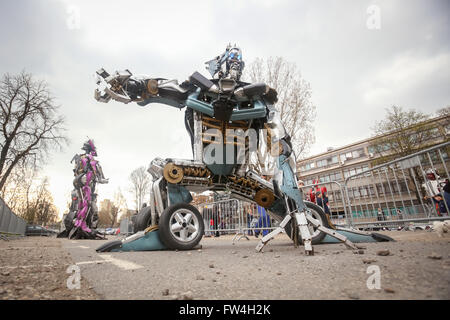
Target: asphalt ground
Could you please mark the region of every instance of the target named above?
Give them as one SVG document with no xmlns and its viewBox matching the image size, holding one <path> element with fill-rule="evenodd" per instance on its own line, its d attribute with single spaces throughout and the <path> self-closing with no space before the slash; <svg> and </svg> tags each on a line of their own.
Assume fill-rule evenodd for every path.
<svg viewBox="0 0 450 320">
<path fill-rule="evenodd" d="M 436 233 L 427 231 L 384 231 L 397 242 L 365 243 L 363 251 L 353 252 L 341 244 L 329 244 L 315 245 L 315 256 L 305 256 L 302 246 L 295 248 L 286 235 L 281 234 L 265 246 L 263 253 L 256 252 L 255 248 L 259 240 L 252 236 L 233 242 L 233 235 L 223 235 L 217 238 L 202 238 L 201 249 L 185 251 L 116 252 L 98 253 L 94 250 L 106 241 L 102 240 L 74 240 L 38 237 L 7 241 L 0 241 L 0 299 L 114 299 L 137 300 L 141 299 L 162 300 L 197 299 L 204 300 L 322 300 L 326 299 L 349 300 L 366 299 L 370 300 L 423 299 L 450 299 L 450 235 L 440 238 Z M 73 288 L 74 281 L 69 280 L 77 271 L 80 276 L 80 288 Z M 108 242 L 117 238 L 109 235 Z M 68 288 L 68 278 L 72 288 Z"/>
</svg>

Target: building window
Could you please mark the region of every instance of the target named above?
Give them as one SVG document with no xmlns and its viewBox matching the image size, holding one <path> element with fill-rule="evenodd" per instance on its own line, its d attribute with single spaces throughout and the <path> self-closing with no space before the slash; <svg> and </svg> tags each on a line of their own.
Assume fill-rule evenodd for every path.
<svg viewBox="0 0 450 320">
<path fill-rule="evenodd" d="M 438 138 L 440 135 L 439 129 L 437 128 L 432 128 L 431 130 L 430 128 L 430 133 L 431 137 L 436 138 Z"/>
<path fill-rule="evenodd" d="M 360 192 L 362 197 L 367 197 L 368 193 L 366 187 L 367 186 L 364 186 L 360 188 Z"/>
<path fill-rule="evenodd" d="M 317 166 L 318 168 L 323 167 L 327 165 L 327 161 L 328 160 L 325 159 L 317 161 Z"/>
<path fill-rule="evenodd" d="M 353 158 L 358 158 L 364 156 L 364 149 L 362 148 L 355 150 L 351 152 Z"/>
<path fill-rule="evenodd" d="M 350 173 L 348 169 L 347 169 L 345 170 L 344 171 L 344 177 L 347 178 L 350 176 Z"/>
<path fill-rule="evenodd" d="M 336 156 L 334 156 L 327 159 L 328 166 L 329 165 L 330 165 L 334 164 L 338 162 L 338 157 Z"/>
<path fill-rule="evenodd" d="M 381 195 L 384 194 L 384 190 L 382 186 L 380 184 L 376 184 L 377 192 L 380 196 Z"/>
</svg>

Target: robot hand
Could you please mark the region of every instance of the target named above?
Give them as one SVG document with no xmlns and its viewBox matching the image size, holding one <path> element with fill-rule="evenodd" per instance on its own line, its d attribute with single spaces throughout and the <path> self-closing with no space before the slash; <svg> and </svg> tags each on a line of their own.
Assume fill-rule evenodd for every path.
<svg viewBox="0 0 450 320">
<path fill-rule="evenodd" d="M 96 72 L 97 74 L 97 83 L 98 88 L 95 89 L 95 99 L 100 102 L 108 102 L 112 99 L 120 102 L 127 103 L 133 101 L 128 92 L 126 88 L 128 81 L 133 74 L 128 70 L 120 71 L 116 71 L 112 76 L 102 68 Z"/>
<path fill-rule="evenodd" d="M 98 182 L 98 183 L 102 184 L 106 184 L 109 183 L 109 178 L 101 178 L 103 179 L 99 179 Z"/>
</svg>

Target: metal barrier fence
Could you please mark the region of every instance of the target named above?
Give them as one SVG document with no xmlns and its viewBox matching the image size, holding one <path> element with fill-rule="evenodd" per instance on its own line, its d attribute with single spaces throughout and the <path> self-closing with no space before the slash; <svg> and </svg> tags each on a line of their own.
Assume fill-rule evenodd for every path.
<svg viewBox="0 0 450 320">
<path fill-rule="evenodd" d="M 253 203 L 245 202 L 241 202 L 241 209 L 242 213 L 241 218 L 241 230 L 243 235 L 252 235 L 256 236 L 268 234 L 271 230 L 274 230 L 279 223 L 275 220 L 270 217 L 265 209 Z"/>
<path fill-rule="evenodd" d="M 4 233 L 18 235 L 24 235 L 26 230 L 26 225 L 27 225 L 26 221 L 14 214 L 7 205 L 4 200 L 0 198 L 0 233 Z"/>
<path fill-rule="evenodd" d="M 203 218 L 205 229 L 205 236 L 209 236 L 230 233 L 236 233 L 241 231 L 241 202 L 235 199 L 225 200 L 210 203 L 199 204 L 197 207 Z"/>
<path fill-rule="evenodd" d="M 326 182 L 316 183 L 312 185 L 300 186 L 304 201 L 309 201 L 314 203 L 321 207 L 324 212 L 329 215 L 330 219 L 335 226 L 348 226 L 352 223 L 347 212 L 346 197 L 345 186 L 337 181 Z"/>
<path fill-rule="evenodd" d="M 120 222 L 120 227 L 119 225 L 120 233 L 121 235 L 125 235 L 127 236 L 134 233 L 134 224 L 132 221 L 132 219 L 127 218 L 123 218 Z"/>
<path fill-rule="evenodd" d="M 265 235 L 276 228 L 280 222 L 270 217 L 264 208 L 260 207 L 253 203 L 242 201 L 235 199 L 230 199 L 196 205 L 203 218 L 205 227 L 205 236 L 217 236 L 223 234 L 235 234 L 235 238 L 241 234 L 241 237 Z M 326 213 L 330 213 L 331 220 L 336 225 L 348 225 L 347 206 L 336 202 L 326 204 L 317 200 L 315 201 Z M 345 199 L 345 189 L 343 185 L 334 181 L 326 184 L 328 192 L 334 196 L 334 199 Z M 303 191 L 304 200 L 310 201 L 309 195 Z M 302 188 L 305 190 L 312 186 L 306 186 Z M 325 183 L 318 183 L 319 187 Z"/>
<path fill-rule="evenodd" d="M 205 203 L 196 205 L 203 218 L 205 227 L 205 236 L 218 236 L 222 234 L 235 234 L 235 237 L 239 235 L 245 236 L 250 235 L 256 235 L 265 234 L 277 226 L 277 222 L 269 217 L 264 209 L 253 204 L 235 199 L 217 201 L 212 203 Z"/>
<path fill-rule="evenodd" d="M 388 226 L 400 226 L 410 222 L 424 222 L 438 220 L 449 219 L 450 193 L 444 192 L 443 187 L 450 177 L 447 164 L 449 163 L 449 151 L 450 141 L 395 160 L 382 164 L 347 177 L 344 183 L 346 196 L 345 202 L 350 226 L 370 226 L 374 224 Z"/>
</svg>

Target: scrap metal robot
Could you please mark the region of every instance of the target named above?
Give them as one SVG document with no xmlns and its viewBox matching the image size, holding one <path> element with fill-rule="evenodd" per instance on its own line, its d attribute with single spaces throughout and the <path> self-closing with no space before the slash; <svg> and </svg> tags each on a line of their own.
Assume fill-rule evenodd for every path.
<svg viewBox="0 0 450 320">
<path fill-rule="evenodd" d="M 92 139 L 90 139 L 83 144 L 82 149 L 85 153 L 81 155 L 77 154 L 72 158 L 71 163 L 74 162 L 74 167 L 73 171 L 75 177 L 73 181 L 74 189 L 72 192 L 72 203 L 69 212 L 64 220 L 66 229 L 59 234 L 58 237 L 67 237 L 70 239 L 91 239 L 104 238 L 96 231 L 98 220 L 98 209 L 96 204 L 97 196 L 95 189 L 97 183 L 104 184 L 110 182 L 104 176 L 102 168 L 99 162 L 95 158 L 97 155 L 97 150 Z"/>
<path fill-rule="evenodd" d="M 151 161 L 148 171 L 153 177 L 149 207 L 142 209 L 149 213 L 145 226 L 158 225 L 161 242 L 170 249 L 193 249 L 203 237 L 204 229 L 203 220 L 198 210 L 189 204 L 192 200 L 191 192 L 213 191 L 218 192 L 230 192 L 233 197 L 255 203 L 267 209 L 271 217 L 280 222 L 279 227 L 261 239 L 256 249 L 260 252 L 265 244 L 284 229 L 293 240 L 303 244 L 306 254 L 313 255 L 313 244 L 321 242 L 326 235 L 336 238 L 352 249 L 358 248 L 344 236 L 336 231 L 321 208 L 314 204 L 303 201 L 301 191 L 297 188 L 296 163 L 290 139 L 280 119 L 279 113 L 275 106 L 278 92 L 264 83 L 247 83 L 240 80 L 244 66 L 240 48 L 229 45 L 224 53 L 205 63 L 212 77 L 208 79 L 198 72 L 194 72 L 187 80 L 180 84 L 175 80 L 143 76 L 135 76 L 128 70 L 109 73 L 102 69 L 97 72 L 97 87 L 94 98 L 101 102 L 108 102 L 112 99 L 124 103 L 137 102 L 141 107 L 153 103 L 161 103 L 180 109 L 185 108 L 185 126 L 190 136 L 194 160 L 157 158 Z M 247 153 L 258 152 L 264 143 L 275 164 L 270 182 L 263 178 L 262 173 L 253 167 Z M 121 247 L 142 238 L 146 232 L 142 231 L 97 251 L 109 251 L 114 247 Z M 134 250 L 145 250 L 145 245 L 139 248 Z"/>
</svg>

